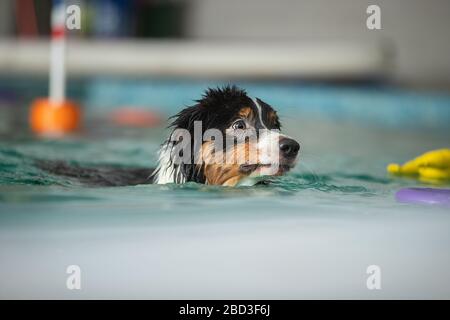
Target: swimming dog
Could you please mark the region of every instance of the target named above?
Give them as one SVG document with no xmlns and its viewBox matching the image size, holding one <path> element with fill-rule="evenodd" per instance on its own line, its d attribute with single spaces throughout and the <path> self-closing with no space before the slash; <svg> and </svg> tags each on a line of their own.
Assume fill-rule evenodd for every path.
<svg viewBox="0 0 450 320">
<path fill-rule="evenodd" d="M 161 146 L 159 151 L 158 164 L 155 170 L 102 168 L 85 168 L 69 166 L 62 162 L 43 162 L 38 165 L 43 169 L 56 174 L 79 178 L 83 182 L 93 185 L 131 185 L 147 183 L 161 184 L 195 182 L 203 184 L 229 186 L 252 185 L 262 181 L 265 177 L 282 175 L 295 166 L 301 146 L 297 141 L 281 132 L 281 124 L 276 111 L 267 103 L 257 98 L 252 99 L 247 95 L 246 91 L 235 86 L 225 86 L 220 88 L 208 89 L 200 99 L 195 101 L 194 105 L 187 107 L 171 118 L 171 133 L 168 138 Z"/>
<path fill-rule="evenodd" d="M 192 181 L 205 184 L 214 185 L 233 186 L 243 184 L 253 184 L 263 177 L 283 174 L 291 169 L 296 163 L 300 147 L 299 143 L 293 139 L 280 133 L 281 126 L 279 118 L 275 110 L 268 104 L 258 98 L 252 99 L 247 95 L 246 91 L 233 86 L 207 90 L 201 99 L 194 105 L 186 108 L 173 117 L 172 132 L 169 138 L 161 147 L 159 154 L 158 166 L 153 175 L 153 182 L 158 184 L 173 183 L 182 183 Z"/>
</svg>

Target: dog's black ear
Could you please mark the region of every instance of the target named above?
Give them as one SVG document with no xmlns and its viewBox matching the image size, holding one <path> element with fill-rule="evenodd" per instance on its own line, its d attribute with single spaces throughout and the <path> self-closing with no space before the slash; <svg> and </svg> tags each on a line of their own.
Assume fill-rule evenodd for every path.
<svg viewBox="0 0 450 320">
<path fill-rule="evenodd" d="M 194 124 L 196 121 L 200 121 L 202 130 L 201 137 L 203 137 L 204 131 L 208 128 L 208 124 L 211 120 L 209 116 L 210 112 L 199 103 L 189 107 L 187 107 L 171 118 L 173 120 L 169 126 L 174 131 L 178 129 L 186 129 L 190 134 L 191 144 L 191 152 L 190 163 L 181 163 L 179 169 L 186 181 L 191 181 L 201 183 L 205 183 L 205 178 L 203 174 L 203 166 L 197 163 L 196 155 L 200 152 L 201 140 L 195 145 Z M 174 141 L 174 145 L 178 144 Z"/>
<path fill-rule="evenodd" d="M 171 117 L 172 121 L 169 127 L 176 129 L 186 129 L 191 132 L 194 128 L 194 121 L 203 121 L 204 116 L 206 112 L 201 108 L 200 103 L 193 106 L 187 107 L 174 116 Z"/>
</svg>

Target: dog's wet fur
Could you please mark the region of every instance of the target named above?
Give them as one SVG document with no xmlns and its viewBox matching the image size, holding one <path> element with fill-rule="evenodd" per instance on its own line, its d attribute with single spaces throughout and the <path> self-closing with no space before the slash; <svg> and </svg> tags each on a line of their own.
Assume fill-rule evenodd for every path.
<svg viewBox="0 0 450 320">
<path fill-rule="evenodd" d="M 36 163 L 37 167 L 49 173 L 60 176 L 66 177 L 70 179 L 75 179 L 80 182 L 89 186 L 102 186 L 106 187 L 123 186 L 130 186 L 144 184 L 151 184 L 153 181 L 152 174 L 155 169 L 141 168 L 122 168 L 111 166 L 104 166 L 106 165 L 88 167 L 72 164 L 62 161 L 47 161 L 37 160 Z"/>
<path fill-rule="evenodd" d="M 279 175 L 283 174 L 295 165 L 297 156 L 300 146 L 295 140 L 280 133 L 275 134 L 264 143 L 273 143 L 283 151 L 278 159 L 261 160 L 257 163 L 251 164 L 213 164 L 206 161 L 199 164 L 194 162 L 195 152 L 199 151 L 194 149 L 194 121 L 202 121 L 202 134 L 209 129 L 219 129 L 226 136 L 231 128 L 235 128 L 236 121 L 240 121 L 239 126 L 245 125 L 249 129 L 259 130 L 263 129 L 280 131 L 281 126 L 280 121 L 276 112 L 270 105 L 259 99 L 251 99 L 245 91 L 234 86 L 226 86 L 222 88 L 208 89 L 201 99 L 197 100 L 195 105 L 186 108 L 173 117 L 170 127 L 173 133 L 177 129 L 185 129 L 191 134 L 192 144 L 192 160 L 188 163 L 174 164 L 170 156 L 171 149 L 179 142 L 169 139 L 162 144 L 156 169 L 140 168 L 121 168 L 110 166 L 96 166 L 88 167 L 70 164 L 62 161 L 37 161 L 36 165 L 41 169 L 52 174 L 76 180 L 89 186 L 129 186 L 143 184 L 157 184 L 194 182 L 215 185 L 233 186 L 251 178 L 262 176 L 262 168 L 275 163 L 278 169 L 273 175 Z M 202 158 L 206 159 L 216 154 L 216 150 L 208 152 L 211 141 L 204 141 L 201 148 Z M 248 151 L 249 143 L 245 142 L 237 146 Z M 221 153 L 233 152 L 224 147 Z M 289 144 L 290 152 L 286 151 L 285 144 Z M 257 178 L 253 184 L 262 183 Z M 262 143 L 258 142 L 257 148 Z"/>
</svg>

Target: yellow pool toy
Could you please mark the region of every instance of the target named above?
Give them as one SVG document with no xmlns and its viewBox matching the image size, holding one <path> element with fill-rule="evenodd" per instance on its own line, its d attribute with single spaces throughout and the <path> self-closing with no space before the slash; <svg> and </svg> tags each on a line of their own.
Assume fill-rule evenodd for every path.
<svg viewBox="0 0 450 320">
<path fill-rule="evenodd" d="M 442 182 L 450 179 L 450 149 L 440 149 L 427 152 L 414 159 L 407 162 L 402 165 L 396 164 L 390 164 L 386 167 L 388 172 L 395 175 L 402 175 L 417 177 L 421 180 L 432 182 Z"/>
</svg>

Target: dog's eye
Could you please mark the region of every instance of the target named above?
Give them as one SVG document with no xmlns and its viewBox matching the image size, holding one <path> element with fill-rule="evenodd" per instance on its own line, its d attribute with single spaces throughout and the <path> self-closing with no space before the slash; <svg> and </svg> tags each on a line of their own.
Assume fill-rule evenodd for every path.
<svg viewBox="0 0 450 320">
<path fill-rule="evenodd" d="M 246 128 L 246 124 L 245 121 L 244 121 L 240 119 L 240 120 L 235 121 L 232 125 L 232 128 L 236 130 L 239 129 L 243 130 L 244 129 Z"/>
</svg>

